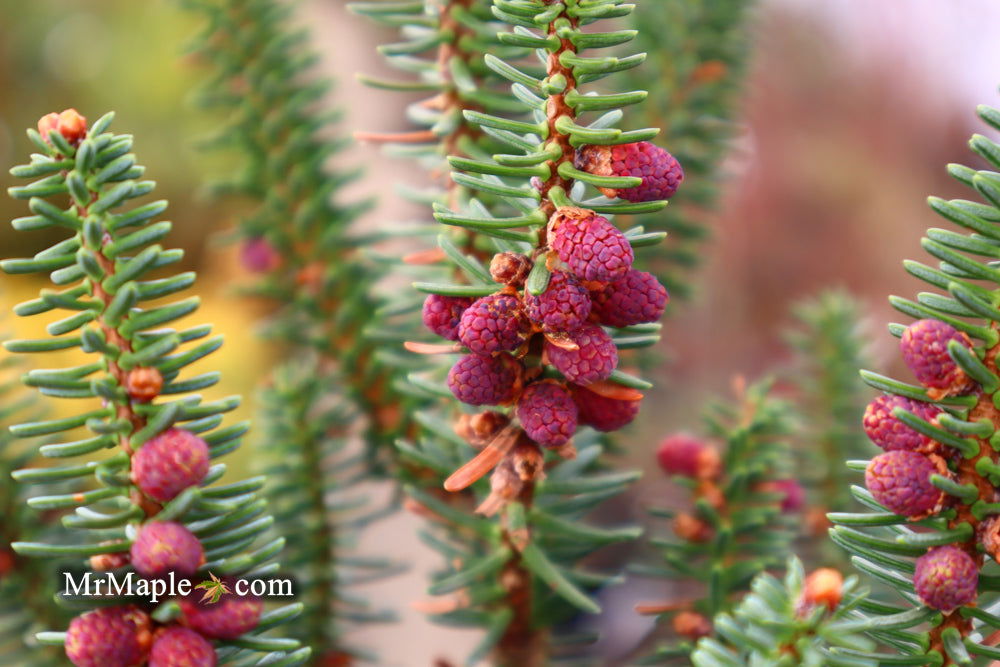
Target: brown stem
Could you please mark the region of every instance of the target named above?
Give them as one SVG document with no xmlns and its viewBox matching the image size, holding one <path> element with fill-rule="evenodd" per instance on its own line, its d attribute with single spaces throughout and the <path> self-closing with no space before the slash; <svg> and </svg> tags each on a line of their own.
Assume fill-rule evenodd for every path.
<svg viewBox="0 0 1000 667">
<path fill-rule="evenodd" d="M 514 615 L 494 651 L 497 664 L 503 667 L 540 667 L 546 663 L 548 631 L 533 624 L 531 574 L 522 563 L 520 549 L 533 536 L 514 533 L 504 526 L 502 532 L 503 543 L 515 554 L 503 568 L 501 580 L 507 591 L 507 605 Z M 539 188 L 542 198 L 540 206 L 547 217 L 552 217 L 557 207 L 548 194 L 557 185 L 568 192 L 572 183 L 558 174 L 558 168 L 561 162 L 573 162 L 575 150 L 570 143 L 570 136 L 561 133 L 556 126 L 557 120 L 564 115 L 575 120 L 575 111 L 566 101 L 566 96 L 576 88 L 576 81 L 571 68 L 566 67 L 559 61 L 563 52 L 576 53 L 576 46 L 568 39 L 561 39 L 559 48 L 549 55 L 547 63 L 547 78 L 563 77 L 567 85 L 561 93 L 550 95 L 547 102 L 548 141 L 562 149 L 561 157 L 548 162 L 552 174 Z M 535 482 L 526 480 L 517 500 L 527 509 L 534 502 Z M 564 11 L 549 25 L 548 34 L 555 34 L 557 21 L 568 20 L 574 29 L 578 22 Z M 539 237 L 539 249 L 547 246 L 544 226 Z"/>
<path fill-rule="evenodd" d="M 105 320 L 103 314 L 111 304 L 113 296 L 104 289 L 100 281 L 91 280 L 93 297 L 104 305 L 101 314 L 96 318 L 108 344 L 119 349 L 123 353 L 130 353 L 134 350 L 130 341 L 121 335 L 118 329 Z M 129 441 L 130 435 L 146 426 L 146 418 L 134 411 L 131 397 L 116 405 L 116 418 L 128 421 L 132 427 L 130 431 L 119 436 L 119 446 L 131 458 L 134 452 Z M 133 504 L 141 508 L 147 517 L 153 516 L 160 511 L 161 506 L 144 495 L 138 488 L 133 486 L 130 492 L 130 498 Z M 107 278 L 116 274 L 115 262 L 104 254 L 103 247 L 113 240 L 106 234 L 102 242 L 102 248 L 95 251 L 93 255 Z M 127 384 L 127 371 L 121 367 L 115 359 L 106 358 L 108 372 L 115 380 L 119 387 L 124 388 Z M 87 206 L 75 206 L 80 219 L 86 219 L 89 214 L 89 207 L 98 197 L 98 192 L 93 192 Z"/>
<path fill-rule="evenodd" d="M 503 544 L 515 554 L 501 571 L 500 580 L 507 592 L 506 605 L 513 613 L 512 619 L 498 643 L 494 652 L 497 666 L 502 667 L 543 667 L 546 661 L 547 632 L 535 626 L 532 620 L 532 575 L 523 566 L 519 550 L 531 535 L 518 535 L 504 526 L 502 534 Z M 535 482 L 526 482 L 517 500 L 528 509 L 534 501 Z"/>
</svg>

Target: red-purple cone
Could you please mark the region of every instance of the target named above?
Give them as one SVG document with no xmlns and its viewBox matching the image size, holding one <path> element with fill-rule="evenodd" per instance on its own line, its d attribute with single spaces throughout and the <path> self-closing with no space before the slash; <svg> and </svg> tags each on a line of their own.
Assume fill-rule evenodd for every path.
<svg viewBox="0 0 1000 667">
<path fill-rule="evenodd" d="M 912 518 L 924 517 L 937 508 L 944 498 L 944 494 L 931 483 L 931 475 L 942 472 L 929 458 L 921 454 L 911 451 L 895 450 L 878 455 L 870 461 L 865 474 L 866 485 L 876 501 L 895 513 Z"/>
<path fill-rule="evenodd" d="M 621 277 L 631 268 L 634 259 L 633 250 L 626 237 L 605 218 L 589 210 L 572 207 L 560 207 L 551 219 L 549 226 L 549 242 L 551 247 L 574 275 L 584 281 L 610 282 Z"/>
<path fill-rule="evenodd" d="M 959 607 L 974 603 L 977 597 L 978 577 L 978 569 L 974 560 L 967 552 L 953 545 L 935 547 L 915 561 L 914 585 L 916 592 L 921 601 L 927 606 L 940 611 L 949 612 Z"/>
<path fill-rule="evenodd" d="M 457 297 L 435 294 L 431 294 L 426 298 L 423 306 L 422 315 L 423 324 L 430 330 L 441 337 L 455 341 L 459 340 L 458 328 L 461 317 L 465 310 L 473 303 L 473 299 L 466 297 Z"/>
<path fill-rule="evenodd" d="M 65 650 L 68 658 L 77 667 L 134 667 L 144 662 L 148 653 L 151 639 L 149 615 L 134 606 L 106 607 L 82 614 L 71 621 L 65 640 Z"/>
<path fill-rule="evenodd" d="M 466 309 L 461 318 L 458 331 L 461 342 L 473 353 L 487 355 L 497 351 L 511 350 L 519 346 L 526 337 L 529 324 L 523 312 L 518 298 L 508 294 L 494 294 L 479 299 Z"/>
<path fill-rule="evenodd" d="M 199 634 L 187 628 L 174 626 L 164 630 L 155 638 L 149 659 L 148 667 L 215 667 L 217 663 L 216 653 L 211 643 Z"/>
<path fill-rule="evenodd" d="M 132 563 L 138 573 L 149 578 L 161 577 L 171 572 L 185 577 L 193 575 L 204 561 L 204 553 L 201 543 L 183 524 L 169 521 L 152 521 L 140 526 L 130 552 Z"/>
<path fill-rule="evenodd" d="M 145 494 L 160 502 L 167 502 L 189 487 L 199 484 L 207 474 L 210 465 L 209 450 L 205 440 L 184 429 L 170 428 L 147 441 L 135 454 L 132 459 L 132 479 Z"/>
<path fill-rule="evenodd" d="M 570 338 L 577 345 L 577 349 L 569 349 L 558 346 L 549 341 L 545 342 L 545 353 L 548 360 L 569 382 L 585 385 L 608 378 L 618 365 L 617 348 L 609 335 L 600 326 L 588 324 L 570 334 Z"/>
<path fill-rule="evenodd" d="M 603 396 L 578 385 L 572 385 L 571 389 L 573 397 L 578 409 L 578 420 L 580 424 L 588 425 L 599 431 L 606 432 L 618 430 L 631 423 L 639 411 L 641 400 L 620 400 Z"/>
<path fill-rule="evenodd" d="M 885 451 L 902 450 L 930 453 L 940 449 L 940 444 L 931 438 L 912 429 L 893 415 L 895 408 L 901 408 L 932 424 L 942 410 L 935 405 L 895 395 L 882 395 L 873 400 L 867 407 L 863 419 L 863 426 L 866 434 L 873 442 Z"/>
<path fill-rule="evenodd" d="M 240 596 L 235 593 L 235 584 L 231 581 L 226 582 L 233 593 L 225 594 L 215 603 L 201 601 L 201 592 L 197 591 L 179 601 L 185 624 L 193 630 L 207 637 L 217 639 L 234 639 L 256 628 L 259 622 L 263 607 L 263 603 L 259 598 L 251 596 Z"/>
<path fill-rule="evenodd" d="M 246 270 L 252 273 L 265 273 L 275 269 L 281 264 L 281 258 L 277 251 L 268 240 L 262 237 L 255 237 L 244 240 L 240 250 L 240 260 Z"/>
<path fill-rule="evenodd" d="M 650 273 L 631 269 L 621 278 L 592 293 L 593 313 L 601 324 L 618 328 L 644 323 L 651 323 L 659 320 L 669 299 L 666 288 Z"/>
<path fill-rule="evenodd" d="M 508 402 L 513 398 L 516 385 L 520 375 L 521 364 L 510 355 L 501 353 L 495 357 L 470 354 L 459 359 L 450 370 L 447 381 L 448 387 L 459 401 L 471 405 L 495 405 Z"/>
<path fill-rule="evenodd" d="M 715 448 L 698 438 L 685 433 L 678 433 L 666 437 L 661 443 L 656 454 L 658 463 L 663 471 L 669 475 L 677 475 L 694 478 L 713 478 L 719 473 L 721 464 Z"/>
<path fill-rule="evenodd" d="M 574 276 L 562 271 L 554 271 L 545 292 L 537 296 L 525 294 L 524 303 L 527 316 L 533 322 L 538 325 L 546 332 L 572 332 L 581 326 L 587 319 L 591 311 L 591 298 L 588 292 Z"/>
<path fill-rule="evenodd" d="M 902 354 L 905 362 L 917 378 L 920 383 L 927 387 L 948 392 L 957 392 L 968 386 L 970 380 L 963 370 L 953 361 L 948 352 L 948 343 L 954 340 L 971 349 L 972 345 L 968 337 L 947 323 L 934 319 L 924 319 L 912 323 L 903 333 L 900 344 Z"/>
<path fill-rule="evenodd" d="M 781 503 L 781 508 L 783 512 L 794 512 L 800 510 L 805 504 L 806 497 L 805 490 L 797 480 L 793 479 L 785 479 L 772 482 L 772 487 L 776 493 L 784 494 Z"/>
<path fill-rule="evenodd" d="M 611 197 L 615 196 L 634 202 L 642 202 L 668 199 L 674 195 L 684 178 L 684 172 L 678 161 L 664 149 L 645 141 L 608 147 L 604 146 L 587 146 L 578 152 L 576 161 L 577 167 L 596 175 L 623 177 L 637 177 L 642 179 L 642 183 L 637 187 L 613 189 L 600 188 L 603 193 Z"/>
<path fill-rule="evenodd" d="M 569 392 L 562 386 L 554 381 L 546 380 L 531 385 L 525 389 L 518 402 L 516 409 L 516 414 L 526 434 L 535 442 L 545 447 L 557 447 L 566 443 L 573 435 L 577 426 L 578 410 Z"/>
</svg>

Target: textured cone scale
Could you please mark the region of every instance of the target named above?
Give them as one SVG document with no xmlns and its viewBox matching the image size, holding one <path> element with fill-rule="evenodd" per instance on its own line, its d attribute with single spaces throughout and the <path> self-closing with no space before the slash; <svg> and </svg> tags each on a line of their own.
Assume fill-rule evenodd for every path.
<svg viewBox="0 0 1000 667">
<path fill-rule="evenodd" d="M 922 518 L 936 509 L 944 499 L 944 494 L 931 483 L 931 475 L 943 473 L 927 456 L 911 451 L 896 450 L 881 454 L 873 458 L 867 467 L 865 476 L 866 486 L 876 500 L 894 513 L 913 518 Z"/>
<path fill-rule="evenodd" d="M 570 338 L 577 345 L 577 349 L 567 349 L 546 341 L 545 352 L 548 361 L 571 382 L 584 385 L 608 378 L 618 365 L 618 350 L 610 336 L 597 325 L 586 325 L 570 334 Z"/>
<path fill-rule="evenodd" d="M 569 392 L 559 384 L 553 381 L 546 380 L 531 385 L 525 389 L 517 404 L 516 414 L 526 434 L 535 442 L 546 447 L 555 447 L 565 444 L 574 434 L 577 424 L 577 408 Z"/>
<path fill-rule="evenodd" d="M 578 151 L 575 161 L 577 168 L 599 176 L 629 177 L 639 177 L 643 180 L 639 186 L 618 189 L 600 188 L 601 192 L 609 197 L 618 197 L 633 202 L 642 202 L 668 199 L 674 195 L 684 178 L 684 172 L 679 162 L 666 150 L 646 141 L 612 146 L 587 146 Z"/>
<path fill-rule="evenodd" d="M 591 299 L 588 292 L 574 276 L 562 271 L 554 271 L 545 292 L 537 296 L 526 294 L 524 298 L 525 311 L 529 319 L 547 332 L 572 332 L 581 326 L 587 319 L 591 311 Z"/>
<path fill-rule="evenodd" d="M 431 294 L 425 300 L 422 312 L 422 322 L 429 330 L 438 335 L 449 340 L 458 341 L 459 337 L 458 329 L 460 320 L 465 310 L 473 303 L 473 299 L 465 297 L 455 297 L 435 294 Z"/>
<path fill-rule="evenodd" d="M 185 577 L 193 575 L 204 561 L 204 553 L 201 543 L 184 525 L 176 522 L 153 521 L 140 526 L 130 552 L 132 564 L 139 573 L 146 577 L 160 577 L 172 572 Z"/>
<path fill-rule="evenodd" d="M 519 346 L 526 336 L 529 324 L 523 312 L 518 298 L 508 294 L 493 294 L 479 299 L 466 309 L 461 318 L 458 331 L 461 342 L 474 353 L 486 355 L 499 351 L 511 350 Z"/>
<path fill-rule="evenodd" d="M 251 596 L 240 596 L 233 593 L 225 594 L 215 603 L 201 602 L 201 591 L 197 591 L 179 601 L 185 624 L 193 630 L 207 637 L 217 639 L 234 639 L 256 628 L 262 612 L 263 604 L 259 598 Z M 234 590 L 234 582 L 226 582 L 230 590 Z"/>
<path fill-rule="evenodd" d="M 68 658 L 77 667 L 132 667 L 142 664 L 146 658 L 152 637 L 150 631 L 150 617 L 135 606 L 103 607 L 83 614 L 71 620 L 65 642 L 65 650 Z"/>
<path fill-rule="evenodd" d="M 166 629 L 156 636 L 149 657 L 149 667 L 214 667 L 218 664 L 215 650 L 209 641 L 196 632 L 186 628 L 175 626 Z"/>
<path fill-rule="evenodd" d="M 719 474 L 721 464 L 715 448 L 696 437 L 682 433 L 669 436 L 662 441 L 656 453 L 658 464 L 668 475 L 679 475 L 687 477 L 706 479 L 715 477 Z"/>
<path fill-rule="evenodd" d="M 605 218 L 589 210 L 573 207 L 560 207 L 552 217 L 549 224 L 549 241 L 551 247 L 574 275 L 585 281 L 609 282 L 624 276 L 631 267 L 634 260 L 634 253 L 626 237 Z"/>
<path fill-rule="evenodd" d="M 494 405 L 510 401 L 513 397 L 521 369 L 521 364 L 506 353 L 495 357 L 470 354 L 459 359 L 449 371 L 447 382 L 449 388 L 459 401 L 471 405 Z"/>
<path fill-rule="evenodd" d="M 166 502 L 174 498 L 186 488 L 199 484 L 207 474 L 210 462 L 208 446 L 203 439 L 183 429 L 172 428 L 163 432 L 146 442 L 135 454 L 132 459 L 132 479 L 145 494 L 160 502 Z"/>
<path fill-rule="evenodd" d="M 651 273 L 631 269 L 621 278 L 608 284 L 604 288 L 590 293 L 593 304 L 592 313 L 601 324 L 620 328 L 638 324 L 656 322 L 662 316 L 669 299 L 667 291 Z"/>
<path fill-rule="evenodd" d="M 866 434 L 873 442 L 885 451 L 902 450 L 930 453 L 940 449 L 941 445 L 929 437 L 916 431 L 905 424 L 893 415 L 893 409 L 901 408 L 932 424 L 942 410 L 933 404 L 893 395 L 882 395 L 873 400 L 867 407 L 863 419 L 863 426 Z"/>
<path fill-rule="evenodd" d="M 81 115 L 74 109 L 70 108 L 58 113 L 50 113 L 38 120 L 38 131 L 48 143 L 50 131 L 55 131 L 62 135 L 71 145 L 76 145 L 86 136 L 87 132 L 86 118 Z"/>
<path fill-rule="evenodd" d="M 948 352 L 948 343 L 953 340 L 971 349 L 972 345 L 968 337 L 947 323 L 934 319 L 925 319 L 912 323 L 903 333 L 900 343 L 901 351 L 905 362 L 922 385 L 946 393 L 959 393 L 968 387 L 970 380 L 963 370 L 953 361 Z"/>
<path fill-rule="evenodd" d="M 639 411 L 641 401 L 630 401 L 607 398 L 578 385 L 572 385 L 571 389 L 574 400 L 578 408 L 579 423 L 588 425 L 599 431 L 605 432 L 616 431 L 631 423 Z"/>
<path fill-rule="evenodd" d="M 926 606 L 942 611 L 949 612 L 958 607 L 974 603 L 977 597 L 978 577 L 978 568 L 972 557 L 962 549 L 952 545 L 935 547 L 915 561 L 914 584 L 917 595 Z"/>
<path fill-rule="evenodd" d="M 262 237 L 256 237 L 244 240 L 240 249 L 240 260 L 244 268 L 251 273 L 266 273 L 274 270 L 281 265 L 281 256 L 268 240 Z"/>
</svg>

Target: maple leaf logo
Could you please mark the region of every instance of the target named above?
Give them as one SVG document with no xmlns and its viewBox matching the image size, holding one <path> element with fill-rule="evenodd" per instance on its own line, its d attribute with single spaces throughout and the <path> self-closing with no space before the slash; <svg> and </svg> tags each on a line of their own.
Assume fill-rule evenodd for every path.
<svg viewBox="0 0 1000 667">
<path fill-rule="evenodd" d="M 201 602 L 211 604 L 218 602 L 222 595 L 232 593 L 227 585 L 209 571 L 210 579 L 202 582 L 195 586 L 196 589 L 204 589 L 205 591 L 202 596 Z"/>
</svg>

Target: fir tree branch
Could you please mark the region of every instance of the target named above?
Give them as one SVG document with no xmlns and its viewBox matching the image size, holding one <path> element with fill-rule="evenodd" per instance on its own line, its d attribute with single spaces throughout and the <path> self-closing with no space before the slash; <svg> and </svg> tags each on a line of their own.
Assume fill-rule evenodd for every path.
<svg viewBox="0 0 1000 667">
<path fill-rule="evenodd" d="M 993 611 L 997 598 L 986 555 L 995 560 L 998 554 L 996 510 L 997 458 L 995 433 L 1000 423 L 994 395 L 1000 386 L 995 356 L 1000 352 L 999 313 L 993 305 L 996 294 L 982 285 L 999 282 L 991 262 L 993 239 L 1000 238 L 992 223 L 1000 220 L 1000 201 L 993 186 L 999 177 L 1000 146 L 978 133 L 969 145 L 989 166 L 983 171 L 950 164 L 949 173 L 974 190 L 984 201 L 930 199 L 931 208 L 969 233 L 929 228 L 922 247 L 941 263 L 936 267 L 913 261 L 904 262 L 908 272 L 943 292 L 921 292 L 915 301 L 894 296 L 889 300 L 898 311 L 917 320 L 909 325 L 892 324 L 889 331 L 900 338 L 902 356 L 920 384 L 915 386 L 866 371 L 861 375 L 870 386 L 886 393 L 870 403 L 865 415 L 866 432 L 884 451 L 865 465 L 866 490 L 855 487 L 852 492 L 868 511 L 831 514 L 831 538 L 850 553 L 855 566 L 897 592 L 903 604 L 864 603 L 869 635 L 895 652 L 889 660 L 932 665 L 984 664 L 1000 656 L 991 637 L 1000 623 Z M 995 130 L 1000 130 L 1000 111 L 982 105 L 978 115 Z M 852 469 L 861 469 L 865 461 L 851 463 Z M 894 616 L 899 623 L 885 623 Z"/>
<path fill-rule="evenodd" d="M 62 291 L 42 290 L 40 297 L 14 309 L 22 317 L 67 309 L 71 314 L 47 326 L 50 338 L 8 341 L 4 347 L 13 352 L 36 353 L 77 348 L 95 360 L 75 367 L 29 371 L 23 381 L 48 396 L 89 401 L 94 407 L 69 417 L 23 422 L 10 429 L 17 438 L 59 434 L 66 439 L 80 429 L 83 439 L 44 445 L 39 451 L 48 458 L 88 457 L 81 464 L 18 469 L 14 479 L 31 484 L 71 483 L 71 492 L 32 496 L 26 503 L 35 510 L 76 509 L 62 518 L 71 540 L 19 542 L 12 546 L 21 555 L 35 557 L 89 556 L 92 569 L 103 571 L 131 564 L 142 576 L 190 576 L 210 570 L 234 577 L 269 576 L 280 568 L 275 560 L 285 540 L 264 538 L 272 522 L 258 493 L 263 479 L 216 485 L 226 468 L 209 462 L 237 448 L 247 425 L 220 427 L 224 413 L 238 406 L 238 396 L 207 402 L 194 392 L 218 382 L 215 372 L 182 378 L 180 371 L 222 345 L 207 326 L 179 329 L 169 326 L 196 309 L 197 299 L 152 304 L 148 301 L 175 294 L 192 285 L 192 273 L 151 280 L 150 273 L 178 262 L 184 253 L 157 244 L 171 231 L 169 222 L 152 222 L 167 206 L 163 200 L 124 209 L 124 205 L 153 191 L 153 182 L 137 180 L 145 172 L 131 153 L 132 137 L 108 132 L 114 114 L 107 114 L 90 126 L 73 110 L 44 117 L 28 135 L 37 150 L 30 164 L 12 168 L 14 176 L 36 180 L 8 191 L 16 199 L 27 200 L 34 215 L 14 220 L 15 229 L 63 228 L 67 238 L 29 259 L 5 259 L 0 266 L 7 273 L 46 273 Z M 174 627 L 182 617 L 202 651 L 216 651 L 223 665 L 255 658 L 290 665 L 307 661 L 311 650 L 298 642 L 265 636 L 266 630 L 301 613 L 301 605 L 287 605 L 262 616 L 260 601 L 235 595 L 223 599 L 222 620 L 190 598 L 158 604 L 148 600 L 86 613 L 73 620 L 67 633 L 40 633 L 42 643 L 64 644 L 71 662 L 110 663 L 113 656 L 131 663 L 144 661 L 156 627 Z M 119 450 L 108 457 L 89 457 L 105 447 Z M 94 602 L 86 598 L 74 601 L 87 609 Z M 230 640 L 213 647 L 205 638 Z M 69 199 L 68 209 L 52 201 Z"/>
</svg>

